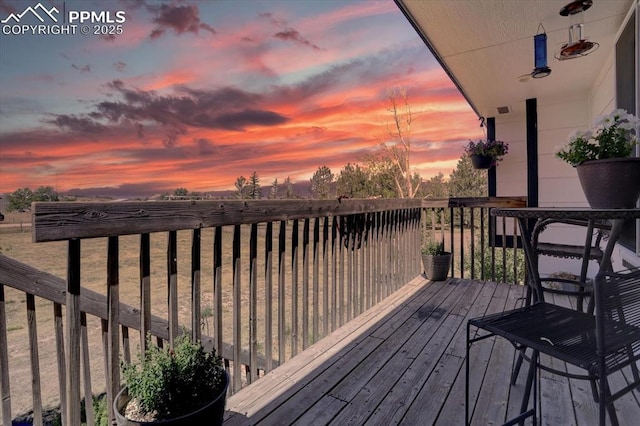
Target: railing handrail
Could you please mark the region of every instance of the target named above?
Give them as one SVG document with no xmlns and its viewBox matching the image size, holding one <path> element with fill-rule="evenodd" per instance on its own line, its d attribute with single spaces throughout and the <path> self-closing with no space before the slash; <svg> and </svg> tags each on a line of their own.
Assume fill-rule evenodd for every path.
<svg viewBox="0 0 640 426">
<path fill-rule="evenodd" d="M 501 197 L 453 197 L 431 198 L 426 198 L 421 200 L 422 202 L 421 206 L 424 208 L 444 208 L 455 207 L 482 208 L 513 207 L 515 208 L 527 206 L 527 196 L 503 196 Z"/>
<path fill-rule="evenodd" d="M 32 204 L 33 242 L 39 242 L 101 237 L 106 237 L 202 228 L 221 226 L 283 221 L 298 219 L 339 216 L 416 208 L 422 207 L 420 199 L 334 199 L 332 200 L 227 200 L 205 201 L 158 201 L 110 203 L 72 202 L 36 202 Z"/>
<path fill-rule="evenodd" d="M 79 238 L 106 237 L 168 231 L 265 222 L 379 212 L 396 209 L 447 207 L 526 207 L 526 197 L 449 197 L 429 199 L 343 199 L 321 200 L 268 200 L 158 201 L 110 203 L 72 202 L 36 202 L 32 204 L 33 242 L 57 241 Z"/>
</svg>

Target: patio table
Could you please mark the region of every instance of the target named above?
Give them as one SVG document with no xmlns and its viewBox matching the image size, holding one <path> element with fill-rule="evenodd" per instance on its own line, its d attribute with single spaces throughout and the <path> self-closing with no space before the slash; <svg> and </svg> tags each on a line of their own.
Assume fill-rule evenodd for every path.
<svg viewBox="0 0 640 426">
<path fill-rule="evenodd" d="M 529 284 L 535 300 L 544 300 L 542 286 L 537 263 L 537 247 L 533 247 L 533 231 L 537 223 L 546 220 L 585 222 L 587 227 L 587 232 L 583 255 L 583 269 L 586 273 L 586 263 L 588 262 L 594 230 L 603 222 L 608 222 L 611 226 L 606 246 L 603 252 L 600 270 L 612 270 L 611 258 L 615 245 L 621 234 L 625 220 L 640 219 L 640 209 L 602 209 L 578 208 L 535 207 L 529 208 L 495 208 L 490 211 L 492 216 L 515 218 L 518 222 L 522 237 L 522 243 L 526 258 L 527 270 L 530 276 Z"/>
</svg>

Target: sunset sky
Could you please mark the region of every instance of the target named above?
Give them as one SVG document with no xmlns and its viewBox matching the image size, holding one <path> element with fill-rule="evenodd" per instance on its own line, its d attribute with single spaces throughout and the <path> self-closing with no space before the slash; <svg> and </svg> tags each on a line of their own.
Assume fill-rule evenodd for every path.
<svg viewBox="0 0 640 426">
<path fill-rule="evenodd" d="M 326 165 L 336 174 L 346 163 L 360 162 L 366 153 L 378 148 L 385 135 L 385 124 L 390 118 L 385 99 L 388 87 L 406 87 L 413 110 L 422 111 L 412 128 L 413 166 L 424 178 L 452 171 L 468 139 L 484 137 L 477 118 L 392 0 L 269 0 L 153 1 L 149 0 L 61 1 L 39 0 L 22 1 L 0 0 L 0 63 L 0 194 L 24 187 L 54 186 L 57 191 L 123 197 L 148 196 L 184 187 L 191 191 L 232 190 L 236 177 L 257 172 L 265 188 L 274 180 L 307 181 L 318 167 Z M 108 12 L 111 21 L 124 17 L 123 23 L 77 22 L 76 34 L 42 34 L 20 33 L 23 24 L 41 24 L 28 7 L 40 12 L 48 29 L 55 23 L 41 11 L 57 8 L 58 25 L 68 24 L 71 11 Z M 122 34 L 96 35 L 95 30 L 121 30 Z M 89 34 L 81 34 L 82 24 L 88 24 Z"/>
</svg>

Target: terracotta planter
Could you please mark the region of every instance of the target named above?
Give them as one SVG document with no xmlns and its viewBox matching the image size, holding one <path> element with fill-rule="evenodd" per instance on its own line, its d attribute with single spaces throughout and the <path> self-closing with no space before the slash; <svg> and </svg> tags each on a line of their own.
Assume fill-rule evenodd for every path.
<svg viewBox="0 0 640 426">
<path fill-rule="evenodd" d="M 614 158 L 610 159 L 588 161 L 576 167 L 579 179 L 590 207 L 600 209 L 625 208 L 634 208 L 640 196 L 640 158 Z"/>
<path fill-rule="evenodd" d="M 422 257 L 425 274 L 426 278 L 433 281 L 443 281 L 447 278 L 451 263 L 451 253 L 445 252 L 444 254 L 438 255 L 423 254 Z"/>
<path fill-rule="evenodd" d="M 494 163 L 494 161 L 493 157 L 480 155 L 474 155 L 470 155 L 470 156 L 472 164 L 475 169 L 489 169 Z"/>
<path fill-rule="evenodd" d="M 126 386 L 114 397 L 113 408 L 117 426 L 142 426 L 146 425 L 177 426 L 205 425 L 222 425 L 224 415 L 227 391 L 229 383 L 229 376 L 225 373 L 223 381 L 223 390 L 211 395 L 211 402 L 198 410 L 176 418 L 152 422 L 143 422 L 131 420 L 125 417 L 122 413 L 130 399 L 128 393 Z"/>
</svg>

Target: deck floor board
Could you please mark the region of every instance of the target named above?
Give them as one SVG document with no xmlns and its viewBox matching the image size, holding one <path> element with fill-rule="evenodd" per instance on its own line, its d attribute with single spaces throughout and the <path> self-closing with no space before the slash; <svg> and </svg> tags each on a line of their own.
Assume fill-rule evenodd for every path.
<svg viewBox="0 0 640 426">
<path fill-rule="evenodd" d="M 447 425 L 464 423 L 465 348 L 467 319 L 488 313 L 513 308 L 522 304 L 523 287 L 489 282 L 456 279 L 433 283 L 417 278 L 357 318 L 310 347 L 283 365 L 229 398 L 226 408 L 225 425 L 392 425 Z M 513 347 L 503 339 L 492 337 L 474 344 L 471 350 L 471 404 L 473 424 L 500 424 L 518 412 L 527 365 L 523 364 L 517 384 L 510 387 L 509 381 L 515 356 Z M 541 382 L 542 424 L 591 425 L 598 411 L 588 382 L 543 373 Z M 620 399 L 615 405 L 621 424 L 640 417 L 639 393 Z M 555 302 L 569 304 L 568 299 Z"/>
</svg>

